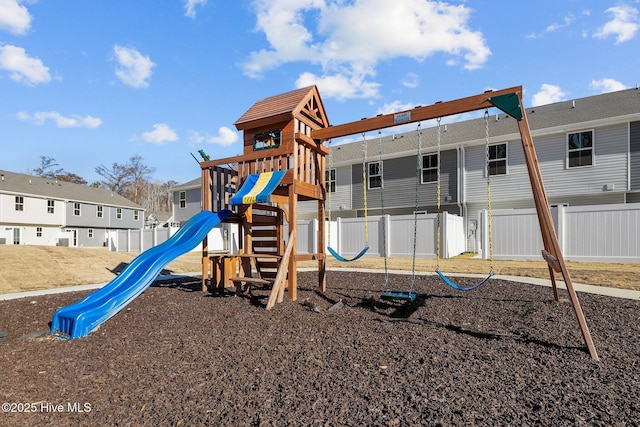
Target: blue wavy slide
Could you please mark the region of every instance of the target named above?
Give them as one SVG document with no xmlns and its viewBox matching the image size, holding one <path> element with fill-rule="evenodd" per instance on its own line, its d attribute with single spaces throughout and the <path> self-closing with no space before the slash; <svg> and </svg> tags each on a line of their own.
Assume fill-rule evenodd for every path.
<svg viewBox="0 0 640 427">
<path fill-rule="evenodd" d="M 139 255 L 123 269 L 121 273 L 103 287 L 90 294 L 80 301 L 68 306 L 58 309 L 53 316 L 50 334 L 72 339 L 84 337 L 104 322 L 115 315 L 140 294 L 153 282 L 166 265 L 176 258 L 188 252 L 197 246 L 213 228 L 223 221 L 232 213 L 228 209 L 217 212 L 203 211 L 193 217 L 182 226 L 175 235 L 161 244 L 147 250 Z"/>
</svg>

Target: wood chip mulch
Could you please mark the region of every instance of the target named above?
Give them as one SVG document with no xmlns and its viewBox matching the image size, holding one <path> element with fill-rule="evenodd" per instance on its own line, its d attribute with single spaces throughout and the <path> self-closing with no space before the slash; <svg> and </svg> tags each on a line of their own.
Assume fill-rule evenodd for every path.
<svg viewBox="0 0 640 427">
<path fill-rule="evenodd" d="M 640 302 L 594 295 L 578 294 L 601 361 L 593 362 L 585 347 L 570 303 L 554 301 L 551 289 L 495 279 L 472 293 L 452 290 L 434 277 L 417 277 L 416 289 L 421 293 L 414 302 L 392 302 L 380 300 L 384 275 L 334 270 L 327 273 L 329 289 L 324 295 L 315 290 L 316 273 L 299 273 L 299 301 L 286 301 L 268 312 L 264 308 L 269 294 L 267 289 L 254 289 L 249 297 L 201 293 L 198 278 L 157 283 L 86 338 L 67 341 L 46 334 L 54 310 L 82 298 L 86 293 L 73 293 L 0 301 L 0 370 L 0 395 L 3 406 L 0 425 L 15 426 L 86 425 L 149 426 L 180 425 L 295 426 L 531 425 L 552 426 L 566 425 L 611 426 L 637 425 L 640 415 Z M 409 276 L 390 276 L 390 289 L 407 290 L 411 285 Z"/>
</svg>

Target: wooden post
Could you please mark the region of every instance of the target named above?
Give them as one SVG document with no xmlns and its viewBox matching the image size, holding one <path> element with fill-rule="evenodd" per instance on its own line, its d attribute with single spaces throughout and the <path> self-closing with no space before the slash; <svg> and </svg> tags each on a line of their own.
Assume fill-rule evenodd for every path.
<svg viewBox="0 0 640 427">
<path fill-rule="evenodd" d="M 289 298 L 294 301 L 297 300 L 297 263 L 296 259 L 297 249 L 296 234 L 297 222 L 297 204 L 298 198 L 296 192 L 296 182 L 294 178 L 293 183 L 289 187 L 289 238 L 294 240 L 293 242 L 289 242 L 291 245 L 292 254 L 289 258 L 288 263 L 288 288 Z"/>
<path fill-rule="evenodd" d="M 530 180 L 533 195 L 543 239 L 545 250 L 555 258 L 564 279 L 571 303 L 578 321 L 583 338 L 592 358 L 597 361 L 599 360 L 594 344 L 570 276 L 563 257 L 554 227 L 550 209 L 546 195 L 529 127 L 524 108 L 522 108 L 522 119 L 517 121 Z M 551 283 L 555 284 L 554 274 L 550 264 Z M 520 91 L 517 96 L 522 97 Z M 521 97 L 519 103 L 522 105 Z"/>
<path fill-rule="evenodd" d="M 318 179 L 322 194 L 322 199 L 318 201 L 318 236 L 317 240 L 318 244 L 317 251 L 319 255 L 318 264 L 318 287 L 321 292 L 326 292 L 326 248 L 327 244 L 325 240 L 325 223 L 326 219 L 325 210 L 325 203 L 327 191 L 326 182 L 326 176 L 325 172 L 327 164 L 326 163 L 326 157 L 323 155 L 319 157 L 320 169 Z"/>
<path fill-rule="evenodd" d="M 202 176 L 202 185 L 201 190 L 202 210 L 211 210 L 211 188 L 212 184 L 211 180 L 211 176 L 208 168 L 204 168 L 201 170 Z M 211 267 L 212 269 L 211 261 L 208 254 L 208 237 L 205 237 L 202 243 L 202 268 L 201 289 L 203 292 L 207 291 L 207 280 L 211 278 Z"/>
</svg>

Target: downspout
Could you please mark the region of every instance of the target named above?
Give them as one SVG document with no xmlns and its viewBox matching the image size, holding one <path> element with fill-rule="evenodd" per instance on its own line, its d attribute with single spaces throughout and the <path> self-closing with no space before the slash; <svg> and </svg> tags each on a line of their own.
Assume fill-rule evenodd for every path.
<svg viewBox="0 0 640 427">
<path fill-rule="evenodd" d="M 457 147 L 459 154 L 459 159 L 458 172 L 459 176 L 458 183 L 458 205 L 460 208 L 461 215 L 464 219 L 465 247 L 466 251 L 470 251 L 469 244 L 469 236 L 467 212 L 468 212 L 466 202 L 466 184 L 465 180 L 466 162 L 466 156 L 465 149 L 463 144 L 459 144 Z"/>
</svg>

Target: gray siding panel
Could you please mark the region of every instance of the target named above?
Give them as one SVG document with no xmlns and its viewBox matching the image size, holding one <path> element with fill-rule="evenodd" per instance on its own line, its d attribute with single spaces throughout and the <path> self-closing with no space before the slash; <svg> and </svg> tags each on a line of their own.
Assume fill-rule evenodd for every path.
<svg viewBox="0 0 640 427">
<path fill-rule="evenodd" d="M 640 122 L 630 122 L 630 190 L 640 190 Z"/>
<path fill-rule="evenodd" d="M 437 203 L 437 182 L 432 182 L 416 184 L 420 177 L 420 173 L 417 169 L 417 160 L 415 155 L 406 157 L 383 160 L 383 189 L 367 189 L 367 200 L 368 208 L 373 209 L 381 208 L 384 202 L 385 209 L 392 207 L 396 208 L 401 207 L 415 208 L 417 190 L 418 204 L 418 210 L 424 210 L 433 211 Z M 454 149 L 441 152 L 441 203 L 456 203 L 458 182 L 457 167 L 457 153 Z M 352 165 L 352 174 L 354 182 L 353 189 L 353 208 L 358 209 L 364 209 L 362 186 L 362 165 Z M 423 152 L 422 155 L 435 154 L 434 152 Z"/>
<path fill-rule="evenodd" d="M 490 179 L 492 200 L 515 200 L 532 198 L 530 183 L 520 140 L 507 142 L 507 175 L 492 175 Z M 487 196 L 487 183 L 485 171 L 486 167 L 486 150 L 484 145 L 469 147 L 465 149 L 465 181 L 466 185 L 465 194 L 465 202 L 486 204 Z M 535 147 L 539 150 L 537 141 Z"/>
<path fill-rule="evenodd" d="M 174 221 L 184 223 L 202 210 L 201 195 L 201 191 L 199 188 L 193 189 L 186 190 L 186 204 L 185 208 L 180 208 L 179 201 L 179 191 L 174 193 Z"/>
<path fill-rule="evenodd" d="M 606 184 L 614 184 L 615 191 L 624 191 L 627 186 L 627 176 L 628 164 L 626 155 L 628 142 L 628 125 L 620 125 L 594 129 L 595 134 L 594 138 L 595 154 L 594 165 L 585 167 L 573 168 L 568 168 L 566 164 L 566 134 L 564 133 L 542 138 L 535 141 L 542 175 L 548 197 L 596 194 L 602 194 Z"/>
</svg>

